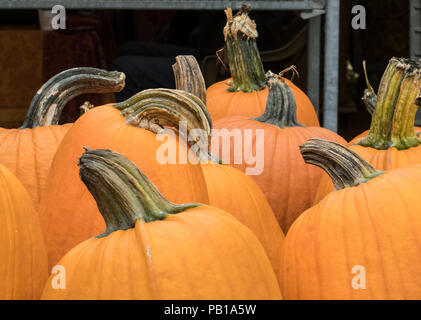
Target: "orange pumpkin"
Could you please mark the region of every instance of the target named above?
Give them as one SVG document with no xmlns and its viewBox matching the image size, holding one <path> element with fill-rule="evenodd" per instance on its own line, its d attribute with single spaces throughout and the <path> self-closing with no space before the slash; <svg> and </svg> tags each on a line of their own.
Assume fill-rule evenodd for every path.
<svg viewBox="0 0 421 320">
<path fill-rule="evenodd" d="M 276 275 L 279 275 L 280 265 L 279 253 L 284 239 L 284 235 L 277 222 L 275 215 L 268 202 L 265 196 L 257 184 L 249 177 L 242 172 L 230 166 L 210 163 L 202 165 L 207 187 L 210 205 L 224 210 L 230 213 L 253 232 L 257 237 L 265 249 Z"/>
<path fill-rule="evenodd" d="M 66 269 L 66 288 L 62 290 L 54 290 L 48 281 L 43 293 L 42 299 L 260 299 L 282 299 L 277 281 L 265 252 L 258 240 L 250 231 L 225 211 L 212 207 L 195 203 L 178 205 L 168 202 L 140 170 L 124 156 L 107 150 L 87 150 L 80 159 L 80 176 L 95 199 L 106 224 L 106 231 L 99 236 L 85 241 L 68 252 L 58 263 Z M 176 183 L 172 188 L 178 188 Z"/>
<path fill-rule="evenodd" d="M 202 110 L 201 101 L 193 95 L 176 90 L 158 89 L 149 89 L 141 92 L 126 101 L 113 105 L 99 106 L 87 112 L 75 122 L 62 141 L 53 160 L 41 204 L 40 217 L 46 241 L 50 266 L 55 264 L 66 252 L 79 243 L 99 233 L 105 226 L 92 197 L 86 190 L 79 178 L 77 167 L 77 161 L 85 145 L 94 148 L 109 148 L 124 154 L 147 174 L 169 200 L 176 202 L 196 202 L 207 203 L 208 199 L 206 185 L 200 164 L 195 165 L 185 159 L 186 164 L 182 163 L 189 150 L 183 139 L 179 140 L 176 134 L 161 135 L 167 144 L 158 141 L 157 134 L 164 126 L 177 128 L 181 120 L 187 124 L 186 135 L 194 128 L 200 128 L 209 134 L 208 122 Z M 165 157 L 170 157 L 176 152 L 175 164 L 165 164 Z M 165 150 L 166 145 L 174 150 Z"/>
<path fill-rule="evenodd" d="M 229 61 L 229 67 L 231 72 L 232 78 L 212 85 L 207 89 L 207 106 L 213 120 L 217 120 L 223 118 L 233 116 L 257 117 L 264 113 L 269 91 L 265 83 L 265 74 L 258 50 L 256 44 L 256 40 L 258 36 L 255 23 L 248 17 L 249 7 L 244 6 L 234 17 L 230 8 L 225 11 L 227 18 L 227 23 L 224 29 L 224 34 Z M 307 126 L 319 126 L 318 118 L 313 105 L 304 92 L 294 85 L 291 81 L 284 79 L 285 83 L 289 86 L 295 98 L 297 106 L 297 117 L 299 122 Z"/>
<path fill-rule="evenodd" d="M 0 300 L 20 299 L 39 299 L 46 280 L 48 276 L 47 263 L 47 255 L 39 221 L 37 214 L 30 196 L 23 186 L 13 174 L 5 166 L 0 165 L 0 262 Z"/>
<path fill-rule="evenodd" d="M 421 140 L 418 136 L 421 128 L 414 128 L 415 115 L 418 108 L 417 99 L 421 85 L 421 63 L 412 60 L 392 58 L 382 78 L 374 111 L 370 130 L 356 137 L 348 144 L 351 149 L 378 170 L 388 170 L 403 167 L 414 164 L 421 164 Z M 314 204 L 322 199 L 329 193 L 333 191 L 333 186 L 328 176 L 324 174 L 314 200 Z"/>
<path fill-rule="evenodd" d="M 332 178 L 337 190 L 328 195 L 316 205 L 305 212 L 295 221 L 285 238 L 282 263 L 282 294 L 287 299 L 421 299 L 421 253 L 419 249 L 421 241 L 421 198 L 418 194 L 421 178 L 421 164 L 382 172 L 377 171 L 357 154 L 346 148 L 331 142 L 313 139 L 302 146 L 303 156 L 307 162 L 324 168 Z"/>
<path fill-rule="evenodd" d="M 119 72 L 109 72 L 92 68 L 74 68 L 63 72 L 53 77 L 38 90 L 31 103 L 23 126 L 18 129 L 6 129 L 0 128 L 0 163 L 10 169 L 19 179 L 31 195 L 37 210 L 51 162 L 57 148 L 71 124 L 57 125 L 60 115 L 67 102 L 78 95 L 86 93 L 100 93 L 121 91 L 124 86 L 124 74 Z"/>
<path fill-rule="evenodd" d="M 214 133 L 212 139 L 212 151 L 223 161 L 248 174 L 260 187 L 266 196 L 273 210 L 282 229 L 286 233 L 293 221 L 304 211 L 310 207 L 323 170 L 305 164 L 299 152 L 299 146 L 310 138 L 317 137 L 331 139 L 340 143 L 346 143 L 340 136 L 326 129 L 318 127 L 304 127 L 296 121 L 296 104 L 291 91 L 283 79 L 268 71 L 267 75 L 269 90 L 269 95 L 265 112 L 261 117 L 254 119 L 238 116 L 221 119 L 214 122 L 214 128 L 219 130 Z M 224 149 L 229 145 L 229 159 L 227 159 Z M 254 164 L 249 163 L 255 157 Z M 250 168 L 252 164 L 255 168 Z"/>
</svg>

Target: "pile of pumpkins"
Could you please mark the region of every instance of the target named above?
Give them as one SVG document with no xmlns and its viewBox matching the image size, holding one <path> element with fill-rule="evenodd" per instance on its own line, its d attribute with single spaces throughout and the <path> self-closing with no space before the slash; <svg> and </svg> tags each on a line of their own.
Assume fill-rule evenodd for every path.
<svg viewBox="0 0 421 320">
<path fill-rule="evenodd" d="M 147 89 L 122 102 L 99 106 L 85 105 L 85 112 L 74 124 L 58 125 L 60 114 L 68 101 L 83 92 L 116 92 L 124 88 L 125 74 L 89 68 L 70 69 L 53 77 L 34 95 L 24 125 L 18 129 L 0 129 L 0 299 L 421 299 L 421 141 L 414 126 L 415 113 L 421 100 L 421 62 L 408 59 L 391 58 L 376 95 L 369 83 L 363 99 L 368 109 L 373 111 L 371 129 L 348 143 L 336 133 L 320 127 L 314 108 L 306 95 L 284 76 L 287 70 L 278 74 L 264 71 L 256 44 L 257 32 L 245 6 L 236 15 L 228 8 L 224 33 L 232 78 L 213 85 L 206 90 L 199 66 L 193 56 L 178 56 L 173 67 L 178 89 Z M 250 143 L 237 146 L 232 136 L 228 163 L 211 152 L 225 148 L 212 133 L 214 129 L 252 133 Z M 189 160 L 163 165 L 156 157 L 164 142 L 159 137 L 162 130 L 179 128 L 179 123 L 185 123 L 186 133 L 173 129 L 174 135 L 167 135 L 165 143 L 174 145 L 178 157 L 188 154 Z M 233 161 L 237 151 L 246 154 L 258 150 L 264 151 L 264 167 L 258 175 L 247 175 L 247 163 Z M 210 147 L 206 151 L 195 149 L 196 140 L 186 138 L 197 129 Z M 256 132 L 264 132 L 264 140 L 260 140 Z"/>
</svg>

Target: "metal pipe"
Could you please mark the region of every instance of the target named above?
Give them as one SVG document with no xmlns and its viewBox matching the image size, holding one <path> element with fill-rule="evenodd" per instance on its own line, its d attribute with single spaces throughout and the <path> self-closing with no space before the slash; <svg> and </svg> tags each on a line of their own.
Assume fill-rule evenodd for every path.
<svg viewBox="0 0 421 320">
<path fill-rule="evenodd" d="M 340 0 L 328 0 L 326 10 L 325 37 L 325 50 L 324 73 L 324 93 L 323 126 L 337 133 L 338 127 L 338 103 L 339 81 L 339 49 L 340 41 L 339 43 L 340 21 Z"/>
<path fill-rule="evenodd" d="M 307 93 L 315 109 L 317 114 L 319 114 L 320 94 L 320 74 L 321 66 L 320 68 L 321 34 L 321 16 L 316 16 L 316 17 L 309 19 L 308 47 L 307 51 L 308 53 L 307 89 Z"/>
</svg>

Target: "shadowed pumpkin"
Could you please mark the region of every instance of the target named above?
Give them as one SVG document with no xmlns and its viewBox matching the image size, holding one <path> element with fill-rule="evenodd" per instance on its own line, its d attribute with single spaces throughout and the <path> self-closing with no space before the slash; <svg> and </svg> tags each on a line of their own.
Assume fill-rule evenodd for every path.
<svg viewBox="0 0 421 320">
<path fill-rule="evenodd" d="M 20 300 L 39 299 L 41 295 L 43 287 L 48 276 L 47 261 L 47 256 L 38 216 L 35 210 L 31 197 L 22 185 L 10 170 L 0 165 L 0 272 L 0 300 Z"/>
</svg>

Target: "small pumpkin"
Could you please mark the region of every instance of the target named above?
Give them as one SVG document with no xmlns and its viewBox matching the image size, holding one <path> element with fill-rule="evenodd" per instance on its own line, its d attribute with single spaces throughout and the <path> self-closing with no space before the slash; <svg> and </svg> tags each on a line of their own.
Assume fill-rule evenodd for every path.
<svg viewBox="0 0 421 320">
<path fill-rule="evenodd" d="M 47 260 L 47 256 L 38 216 L 35 210 L 31 197 L 19 181 L 10 170 L 5 167 L 0 165 L 0 271 L 0 300 L 20 300 L 39 299 L 41 295 L 45 282 L 48 277 Z"/>
<path fill-rule="evenodd" d="M 296 120 L 296 104 L 293 94 L 283 79 L 269 71 L 267 77 L 269 92 L 266 109 L 263 115 L 254 119 L 242 116 L 234 116 L 214 121 L 214 128 L 220 131 L 212 137 L 212 151 L 220 158 L 245 173 L 251 173 L 250 177 L 257 183 L 266 196 L 284 233 L 286 233 L 294 220 L 304 211 L 310 207 L 322 174 L 322 170 L 305 164 L 299 152 L 299 145 L 311 138 L 316 137 L 330 139 L 345 144 L 345 140 L 335 133 L 324 128 L 316 127 L 305 127 Z M 254 154 L 256 158 L 254 172 L 250 170 L 247 157 Z M 229 141 L 229 160 L 223 153 Z M 220 143 L 221 139 L 226 142 Z"/>
<path fill-rule="evenodd" d="M 79 243 L 99 233 L 104 227 L 104 223 L 92 197 L 86 190 L 78 177 L 77 162 L 85 145 L 95 148 L 109 148 L 124 154 L 144 171 L 170 201 L 177 202 L 192 202 L 208 203 L 208 198 L 205 180 L 200 165 L 187 160 L 187 155 L 196 160 L 196 155 L 190 153 L 190 147 L 177 134 L 159 135 L 165 140 L 167 145 L 173 146 L 177 157 L 176 163 L 165 164 L 166 159 L 158 159 L 157 153 L 165 155 L 165 145 L 159 139 L 158 135 L 165 126 L 178 128 L 180 121 L 186 124 L 186 132 L 179 134 L 188 136 L 192 129 L 200 128 L 208 135 L 210 131 L 209 123 L 202 109 L 200 99 L 183 91 L 164 89 L 149 89 L 141 92 L 124 102 L 95 107 L 84 114 L 73 124 L 60 145 L 53 160 L 46 184 L 45 192 L 41 201 L 40 218 L 46 241 L 50 266 L 55 265 L 65 253 Z"/>
<path fill-rule="evenodd" d="M 210 154 L 210 161 L 202 161 L 201 166 L 205 178 L 209 200 L 207 204 L 224 210 L 230 213 L 251 230 L 257 237 L 265 249 L 271 262 L 276 275 L 279 275 L 280 265 L 279 253 L 281 249 L 284 235 L 265 196 L 257 184 L 249 177 L 242 172 L 228 165 L 221 164 L 216 158 Z M 176 62 L 173 66 L 177 89 L 192 93 L 201 99 L 205 108 L 206 94 L 205 83 L 198 63 L 194 56 L 176 56 Z"/>
<path fill-rule="evenodd" d="M 348 147 L 378 170 L 388 170 L 403 167 L 414 164 L 421 164 L 421 140 L 419 136 L 420 128 L 414 128 L 415 117 L 420 101 L 419 96 L 421 85 L 421 63 L 417 60 L 392 58 L 381 80 L 377 97 L 369 84 L 363 98 L 366 104 L 375 105 L 370 130 L 358 136 L 348 143 Z M 316 203 L 325 197 L 329 192 L 333 191 L 333 186 L 328 176 L 324 174 L 313 203 Z"/>
<path fill-rule="evenodd" d="M 51 162 L 57 148 L 71 124 L 58 125 L 60 115 L 67 102 L 78 95 L 86 93 L 99 93 L 116 92 L 123 89 L 125 77 L 123 73 L 117 72 L 110 72 L 93 68 L 75 68 L 64 71 L 53 77 L 40 88 L 32 100 L 24 124 L 18 129 L 8 129 L 0 128 L 0 163 L 10 169 L 18 178 L 31 195 L 37 210 L 45 183 Z"/>
<path fill-rule="evenodd" d="M 227 23 L 224 29 L 224 35 L 232 79 L 225 80 L 214 84 L 207 89 L 207 107 L 214 121 L 223 118 L 233 116 L 245 116 L 250 118 L 260 116 L 265 110 L 269 91 L 266 85 L 265 78 L 265 73 L 256 44 L 256 40 L 258 36 L 255 23 L 248 15 L 250 7 L 244 4 L 237 14 L 233 16 L 231 8 L 224 11 L 227 17 Z M 299 122 L 307 126 L 319 126 L 318 118 L 313 105 L 304 92 L 287 79 L 283 79 L 293 93 L 297 106 L 297 117 Z"/>
<path fill-rule="evenodd" d="M 106 229 L 103 234 L 85 241 L 69 251 L 58 263 L 66 269 L 66 288 L 62 290 L 54 290 L 48 280 L 41 299 L 225 299 L 281 299 L 281 293 L 269 261 L 260 243 L 250 231 L 225 211 L 212 207 L 195 203 L 177 205 L 166 200 L 142 172 L 124 156 L 108 150 L 87 150 L 79 160 L 81 178 L 94 198 L 106 224 Z"/>
<path fill-rule="evenodd" d="M 391 170 L 386 172 L 378 171 L 353 151 L 335 143 L 316 139 L 311 139 L 300 148 L 306 162 L 323 168 L 331 177 L 336 189 L 317 204 L 302 214 L 294 223 L 286 236 L 283 249 L 281 288 L 286 299 L 413 299 L 417 300 L 421 298 L 421 253 L 419 249 L 421 241 L 421 198 L 418 193 L 421 179 L 421 164 Z"/>
</svg>

